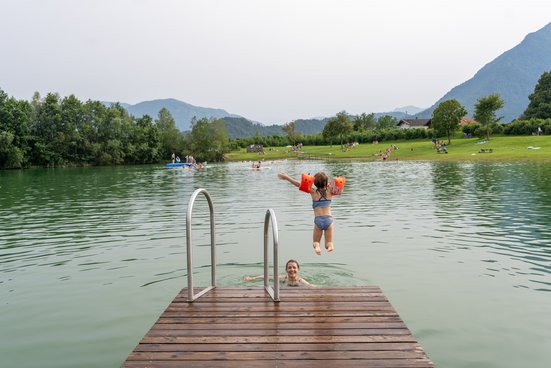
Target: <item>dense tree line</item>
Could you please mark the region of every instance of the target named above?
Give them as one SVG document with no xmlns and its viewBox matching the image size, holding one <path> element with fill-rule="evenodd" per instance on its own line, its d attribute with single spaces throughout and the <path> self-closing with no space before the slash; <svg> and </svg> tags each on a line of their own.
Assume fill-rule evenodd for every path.
<svg viewBox="0 0 551 368">
<path fill-rule="evenodd" d="M 362 143 L 407 139 L 421 139 L 446 136 L 450 143 L 452 134 L 460 129 L 459 122 L 466 114 L 465 108 L 456 100 L 443 101 L 435 110 L 433 116 L 433 129 L 397 129 L 397 119 L 387 115 L 376 118 L 374 114 L 363 114 L 353 117 L 343 111 L 328 119 L 321 133 L 305 135 L 297 131 L 297 121 L 282 125 L 280 134 L 261 137 L 258 131 L 255 137 L 229 139 L 224 119 L 192 119 L 190 132 L 181 133 L 176 127 L 174 119 L 166 108 L 160 109 L 157 120 L 147 115 L 137 118 L 131 115 L 119 104 L 107 106 L 98 101 L 81 102 L 73 95 L 63 98 L 55 93 L 49 93 L 43 98 L 36 92 L 30 102 L 13 98 L 0 89 L 0 169 L 36 166 L 53 167 L 85 165 L 108 165 L 157 163 L 167 160 L 174 153 L 181 156 L 192 155 L 199 161 L 221 161 L 229 150 L 246 147 L 252 144 L 261 144 L 268 147 L 294 145 L 298 143 L 305 145 L 329 145 L 355 142 Z M 504 104 L 500 96 L 495 94 L 480 98 L 476 104 L 474 119 L 481 123 L 462 127 L 462 132 L 490 139 L 490 133 L 516 135 L 551 134 L 551 72 L 546 72 L 540 78 L 533 93 L 529 96 L 530 103 L 520 120 L 501 125 L 496 113 Z"/>
<path fill-rule="evenodd" d="M 80 102 L 74 95 L 63 98 L 54 93 L 49 93 L 43 98 L 36 92 L 31 102 L 23 101 L 8 97 L 4 91 L 0 90 L 0 168 L 17 168 L 35 166 L 56 167 L 74 165 L 112 165 L 130 163 L 150 163 L 159 161 L 162 150 L 160 131 L 149 115 L 136 119 L 128 115 L 125 109 L 117 104 L 107 107 L 97 101 Z"/>
<path fill-rule="evenodd" d="M 431 129 L 418 128 L 412 129 L 400 129 L 396 127 L 398 123 L 397 119 L 388 115 L 381 116 L 377 119 L 374 114 L 363 114 L 353 117 L 343 111 L 338 113 L 333 117 L 328 119 L 323 131 L 324 132 L 306 135 L 301 133 L 297 133 L 295 129 L 295 122 L 291 122 L 283 125 L 281 129 L 288 135 L 281 135 L 261 136 L 258 134 L 253 137 L 232 139 L 230 142 L 231 149 L 244 148 L 253 144 L 261 144 L 267 147 L 272 147 L 292 145 L 299 143 L 306 145 L 326 145 L 352 143 L 352 142 L 365 143 L 371 143 L 374 141 L 384 141 L 406 139 L 415 139 L 430 138 L 434 135 Z"/>
<path fill-rule="evenodd" d="M 167 109 L 160 109 L 157 121 L 147 115 L 137 118 L 132 116 L 119 104 L 107 106 L 98 101 L 82 102 L 72 95 L 64 98 L 55 93 L 49 93 L 43 98 L 36 92 L 31 102 L 20 100 L 10 97 L 0 88 L 0 168 L 23 168 L 33 166 L 53 167 L 95 165 L 143 164 L 157 163 L 170 159 L 172 152 L 182 156 L 191 154 L 198 160 L 220 160 L 229 149 L 229 143 L 222 121 L 204 119 L 195 121 L 191 132 L 181 133 L 176 127 L 175 121 Z"/>
</svg>

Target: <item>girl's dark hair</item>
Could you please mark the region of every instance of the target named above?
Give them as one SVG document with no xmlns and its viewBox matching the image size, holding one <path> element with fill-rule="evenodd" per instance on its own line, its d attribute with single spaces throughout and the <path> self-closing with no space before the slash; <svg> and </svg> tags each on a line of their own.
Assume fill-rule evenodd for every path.
<svg viewBox="0 0 551 368">
<path fill-rule="evenodd" d="M 314 179 L 314 184 L 318 190 L 326 188 L 328 184 L 328 176 L 323 172 L 319 172 L 315 174 Z"/>
<path fill-rule="evenodd" d="M 285 269 L 287 269 L 289 263 L 294 263 L 296 264 L 298 269 L 300 270 L 300 266 L 298 262 L 299 261 L 293 260 L 295 259 L 291 259 L 289 260 L 288 260 L 286 264 Z"/>
<path fill-rule="evenodd" d="M 326 198 L 326 191 L 328 183 L 328 176 L 323 172 L 319 172 L 315 174 L 314 179 L 314 185 L 316 186 L 316 190 L 320 195 L 320 199 Z"/>
</svg>

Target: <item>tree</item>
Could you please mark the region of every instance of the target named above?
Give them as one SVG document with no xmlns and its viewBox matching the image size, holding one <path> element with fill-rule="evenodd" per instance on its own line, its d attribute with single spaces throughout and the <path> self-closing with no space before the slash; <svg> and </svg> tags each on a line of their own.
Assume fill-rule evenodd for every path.
<svg viewBox="0 0 551 368">
<path fill-rule="evenodd" d="M 432 117 L 432 128 L 436 131 L 438 135 L 447 135 L 449 145 L 451 142 L 451 134 L 459 129 L 459 124 L 461 120 L 467 113 L 466 109 L 455 99 L 450 99 L 439 104 L 434 111 Z"/>
<path fill-rule="evenodd" d="M 61 151 L 60 154 L 66 160 L 74 163 L 82 161 L 82 156 L 79 155 L 79 150 L 82 146 L 82 141 L 80 133 L 81 131 L 81 124 L 83 121 L 84 112 L 82 102 L 73 95 L 68 96 L 61 101 L 61 119 L 64 132 L 64 140 L 60 146 Z"/>
<path fill-rule="evenodd" d="M 184 145 L 182 135 L 176 126 L 176 123 L 169 110 L 163 107 L 158 114 L 158 119 L 156 123 L 160 133 L 161 145 L 161 155 L 164 157 L 170 157 L 173 152 L 179 153 L 179 154 L 183 153 Z"/>
<path fill-rule="evenodd" d="M 377 123 L 377 128 L 379 129 L 394 128 L 397 126 L 398 122 L 396 118 L 392 116 L 388 115 L 383 115 L 378 118 Z"/>
<path fill-rule="evenodd" d="M 352 132 L 353 128 L 352 124 L 346 112 L 342 110 L 342 112 L 337 113 L 336 117 L 329 119 L 324 128 L 322 134 L 324 138 L 332 143 L 332 138 L 337 136 L 340 137 L 340 143 L 343 147 L 343 140 L 344 136 Z"/>
<path fill-rule="evenodd" d="M 157 163 L 160 159 L 160 153 L 161 145 L 159 132 L 157 126 L 153 123 L 153 119 L 148 115 L 145 115 L 136 120 L 136 124 L 134 125 L 132 142 L 134 155 L 134 162 L 141 163 Z"/>
<path fill-rule="evenodd" d="M 289 139 L 293 146 L 295 145 L 297 140 L 301 138 L 302 134 L 301 133 L 296 131 L 296 122 L 292 121 L 283 125 L 282 129 L 287 135 Z"/>
<path fill-rule="evenodd" d="M 8 98 L 7 94 L 0 89 L 0 168 L 20 168 L 26 165 L 28 160 L 27 155 L 30 148 L 28 143 L 29 137 L 29 126 L 32 114 L 30 104 L 25 101 L 20 101 L 13 98 Z"/>
<path fill-rule="evenodd" d="M 520 119 L 527 120 L 535 118 L 547 119 L 551 117 L 551 71 L 547 72 L 544 72 L 540 77 L 536 85 L 533 93 L 529 95 L 530 102 Z"/>
<path fill-rule="evenodd" d="M 9 132 L 0 130 L 0 169 L 11 168 L 21 168 L 23 160 L 23 155 L 20 149 L 14 143 L 14 135 Z"/>
<path fill-rule="evenodd" d="M 229 140 L 227 132 L 225 128 L 224 121 L 220 119 L 216 119 L 210 120 L 206 118 L 192 121 L 192 129 L 190 134 L 188 137 L 192 153 L 198 161 L 222 161 L 224 158 L 224 154 L 229 151 Z"/>
<path fill-rule="evenodd" d="M 131 157 L 128 152 L 130 141 L 129 133 L 132 129 L 132 119 L 124 108 L 118 102 L 108 107 L 105 114 L 102 125 L 104 128 L 105 139 L 101 141 L 102 151 L 102 156 L 107 164 L 123 164 L 126 157 Z"/>
<path fill-rule="evenodd" d="M 499 94 L 495 93 L 479 99 L 475 106 L 475 113 L 473 118 L 481 124 L 481 128 L 486 137 L 486 140 L 490 140 L 491 125 L 498 122 L 501 118 L 496 118 L 496 111 L 500 109 L 504 106 L 504 102 L 501 98 Z"/>
<path fill-rule="evenodd" d="M 370 129 L 374 129 L 377 123 L 377 121 L 374 113 L 367 114 L 365 113 L 361 113 L 363 114 L 356 116 L 353 120 L 354 131 L 362 131 Z"/>
<path fill-rule="evenodd" d="M 64 131 L 61 106 L 60 101 L 60 96 L 56 93 L 48 93 L 45 99 L 39 106 L 36 118 L 31 125 L 31 132 L 34 137 L 33 157 L 35 162 L 50 167 L 60 166 L 64 164 L 63 158 L 60 153 L 63 149 L 65 141 L 64 136 Z"/>
</svg>

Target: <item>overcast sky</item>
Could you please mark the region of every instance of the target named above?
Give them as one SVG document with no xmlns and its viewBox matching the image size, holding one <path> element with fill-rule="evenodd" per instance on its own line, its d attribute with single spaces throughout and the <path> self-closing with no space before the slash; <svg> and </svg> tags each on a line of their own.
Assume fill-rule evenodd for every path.
<svg viewBox="0 0 551 368">
<path fill-rule="evenodd" d="M 522 41 L 527 34 L 539 30 L 551 21 L 551 0 L 471 0 L 453 1 L 431 0 L 136 0 L 0 0 L 0 89 L 13 97 L 30 100 L 34 92 L 58 92 L 62 97 L 73 94 L 81 100 L 119 101 L 133 104 L 154 99 L 175 98 L 197 106 L 219 108 L 266 124 L 283 123 L 299 118 L 331 116 L 343 110 L 353 114 L 390 111 L 406 105 L 429 107 L 453 87 L 471 78 L 480 68 Z"/>
</svg>

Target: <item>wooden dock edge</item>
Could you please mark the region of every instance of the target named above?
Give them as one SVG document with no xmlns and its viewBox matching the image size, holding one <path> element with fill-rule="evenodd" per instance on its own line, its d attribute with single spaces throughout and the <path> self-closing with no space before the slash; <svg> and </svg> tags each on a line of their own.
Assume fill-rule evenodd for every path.
<svg viewBox="0 0 551 368">
<path fill-rule="evenodd" d="M 168 368 L 173 367 L 289 367 L 308 368 L 333 367 L 432 368 L 434 365 L 379 288 L 375 286 L 355 287 L 281 288 L 281 302 L 274 303 L 263 288 L 216 288 L 192 303 L 187 303 L 187 289 L 183 289 L 170 304 L 122 365 L 127 368 L 144 367 Z"/>
</svg>

